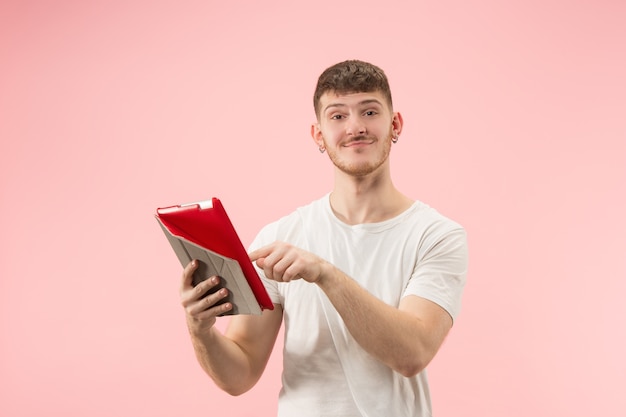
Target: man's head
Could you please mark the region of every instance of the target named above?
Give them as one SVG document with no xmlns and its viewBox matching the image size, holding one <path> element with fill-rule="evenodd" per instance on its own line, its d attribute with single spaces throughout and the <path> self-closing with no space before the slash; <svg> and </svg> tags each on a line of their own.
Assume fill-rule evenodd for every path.
<svg viewBox="0 0 626 417">
<path fill-rule="evenodd" d="M 314 108 L 318 120 L 320 116 L 320 99 L 324 93 L 348 94 L 350 93 L 373 92 L 378 91 L 382 93 L 388 104 L 390 109 L 393 109 L 392 102 L 391 93 L 387 78 L 383 70 L 372 64 L 357 60 L 348 60 L 336 64 L 326 69 L 320 76 L 314 94 Z"/>
<path fill-rule="evenodd" d="M 314 103 L 317 120 L 311 127 L 311 136 L 321 152 L 328 152 L 328 156 L 339 171 L 353 177 L 363 177 L 378 173 L 388 172 L 388 157 L 391 147 L 391 143 L 396 141 L 402 130 L 402 116 L 393 110 L 390 90 L 387 78 L 381 69 L 364 61 L 349 60 L 337 64 L 327 69 L 320 75 L 314 96 Z"/>
</svg>

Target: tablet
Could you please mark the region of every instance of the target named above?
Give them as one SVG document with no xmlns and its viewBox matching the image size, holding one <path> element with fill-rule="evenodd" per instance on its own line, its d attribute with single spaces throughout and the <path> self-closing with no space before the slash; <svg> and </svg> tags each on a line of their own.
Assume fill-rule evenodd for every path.
<svg viewBox="0 0 626 417">
<path fill-rule="evenodd" d="M 221 202 L 217 197 L 209 200 L 173 206 L 158 208 L 155 216 L 183 267 L 195 258 L 198 262 L 198 267 L 193 276 L 193 286 L 215 275 L 220 277 L 220 285 L 210 291 L 212 293 L 224 287 L 229 290 L 229 296 L 220 302 L 231 302 L 234 308 L 224 315 L 247 314 L 260 314 L 265 309 L 273 309 L 273 304 L 263 284 Z"/>
</svg>

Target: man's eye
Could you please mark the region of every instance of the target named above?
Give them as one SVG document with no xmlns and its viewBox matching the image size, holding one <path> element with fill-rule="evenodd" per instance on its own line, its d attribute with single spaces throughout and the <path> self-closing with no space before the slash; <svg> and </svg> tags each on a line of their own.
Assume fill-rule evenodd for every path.
<svg viewBox="0 0 626 417">
<path fill-rule="evenodd" d="M 367 112 L 366 110 L 365 115 L 370 116 L 376 115 L 377 113 L 376 111 L 370 110 L 368 111 Z"/>
<path fill-rule="evenodd" d="M 343 116 L 339 114 L 335 114 L 337 115 L 333 115 L 332 114 L 331 119 L 335 120 L 339 120 L 343 118 Z"/>
</svg>

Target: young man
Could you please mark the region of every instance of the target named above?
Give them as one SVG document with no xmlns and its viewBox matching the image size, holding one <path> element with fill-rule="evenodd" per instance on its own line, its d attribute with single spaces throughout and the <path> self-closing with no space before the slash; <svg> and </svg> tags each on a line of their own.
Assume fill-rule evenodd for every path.
<svg viewBox="0 0 626 417">
<path fill-rule="evenodd" d="M 321 153 L 327 153 L 335 168 L 334 189 L 324 197 L 265 227 L 253 242 L 250 257 L 256 265 L 276 308 L 259 316 L 233 316 L 225 333 L 221 334 L 214 326 L 216 316 L 229 310 L 230 304 L 216 305 L 227 294 L 221 291 L 202 299 L 204 293 L 219 282 L 217 276 L 192 288 L 191 277 L 196 265 L 193 261 L 184 270 L 181 291 L 181 301 L 186 310 L 188 326 L 199 363 L 220 388 L 237 396 L 250 389 L 261 377 L 284 318 L 285 326 L 283 385 L 279 399 L 279 416 L 431 416 L 431 406 L 425 368 L 438 351 L 459 311 L 467 264 L 467 248 L 465 230 L 422 202 L 412 200 L 394 187 L 390 176 L 389 155 L 403 128 L 401 113 L 394 112 L 387 78 L 379 67 L 360 61 L 346 61 L 327 68 L 319 78 L 314 98 L 317 121 L 311 128 L 312 136 Z"/>
</svg>

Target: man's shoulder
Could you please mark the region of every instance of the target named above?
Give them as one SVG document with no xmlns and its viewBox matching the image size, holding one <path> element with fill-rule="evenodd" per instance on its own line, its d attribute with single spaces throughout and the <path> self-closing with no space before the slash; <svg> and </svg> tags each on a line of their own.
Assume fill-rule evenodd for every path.
<svg viewBox="0 0 626 417">
<path fill-rule="evenodd" d="M 289 241 L 291 236 L 302 231 L 303 225 L 310 222 L 314 219 L 324 215 L 325 207 L 328 203 L 328 197 L 324 196 L 298 207 L 289 213 L 269 223 L 262 228 L 258 234 L 272 241 L 277 240 Z"/>
<path fill-rule="evenodd" d="M 447 229 L 463 229 L 463 226 L 456 221 L 427 204 L 420 201 L 415 201 L 410 212 L 408 217 L 407 215 L 408 220 L 416 224 L 420 224 L 427 227 L 433 227 Z"/>
</svg>

